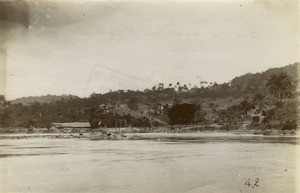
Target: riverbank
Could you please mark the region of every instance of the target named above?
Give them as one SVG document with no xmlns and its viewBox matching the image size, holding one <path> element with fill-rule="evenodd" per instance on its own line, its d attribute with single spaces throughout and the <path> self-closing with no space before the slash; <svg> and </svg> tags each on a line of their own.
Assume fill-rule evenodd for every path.
<svg viewBox="0 0 300 193">
<path fill-rule="evenodd" d="M 263 142 L 282 143 L 286 143 L 299 144 L 300 140 L 299 135 L 271 135 L 255 134 L 240 130 L 236 131 L 232 131 L 228 132 L 220 131 L 209 131 L 193 133 L 121 133 L 106 133 L 96 132 L 74 133 L 69 134 L 63 133 L 56 133 L 22 134 L 0 134 L 0 139 L 13 139 L 11 140 L 26 139 L 40 138 L 51 139 L 75 139 L 98 140 L 141 140 L 162 141 L 177 142 L 175 141 L 186 142 L 217 142 L 233 142 L 237 141 L 254 142 Z"/>
<path fill-rule="evenodd" d="M 289 136 L 293 136 L 297 135 L 298 129 L 285 130 L 272 128 L 273 129 L 267 129 L 251 125 L 251 122 L 242 122 L 236 125 L 220 125 L 216 124 L 202 125 L 177 125 L 169 126 L 147 127 L 124 127 L 110 128 L 104 127 L 92 129 L 90 128 L 65 128 L 57 130 L 52 130 L 48 128 L 0 128 L 0 135 L 5 135 L 9 134 L 12 136 L 17 136 L 27 134 L 26 137 L 33 136 L 40 136 L 55 137 L 59 138 L 63 136 L 67 136 L 76 137 L 85 137 L 81 134 L 87 134 L 87 136 L 101 133 L 102 135 L 106 135 L 109 137 L 115 135 L 122 135 L 130 133 L 130 134 L 145 133 L 171 133 L 169 134 L 178 133 L 180 134 L 185 133 L 192 133 L 190 134 L 199 133 L 223 133 L 246 134 L 260 135 Z"/>
</svg>

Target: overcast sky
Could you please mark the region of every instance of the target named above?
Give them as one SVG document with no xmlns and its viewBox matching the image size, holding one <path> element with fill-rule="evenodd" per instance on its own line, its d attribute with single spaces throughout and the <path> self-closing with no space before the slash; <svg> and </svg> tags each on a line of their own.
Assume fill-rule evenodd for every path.
<svg viewBox="0 0 300 193">
<path fill-rule="evenodd" d="M 61 2 L 57 1 L 28 1 L 29 18 L 28 27 L 17 24 L 9 29 L 9 34 L 2 45 L 6 52 L 6 98 L 13 99 L 20 97 L 50 94 L 73 94 L 82 97 L 89 96 L 92 92 L 103 93 L 110 90 L 125 89 L 145 89 L 161 82 L 166 84 L 179 82 L 198 86 L 200 80 L 220 83 L 227 82 L 236 76 L 242 75 L 248 72 L 260 72 L 272 67 L 281 67 L 299 61 L 297 53 L 297 1 L 247 1 L 243 0 L 231 1 L 217 1 L 92 1 L 88 2 L 84 1 Z"/>
</svg>

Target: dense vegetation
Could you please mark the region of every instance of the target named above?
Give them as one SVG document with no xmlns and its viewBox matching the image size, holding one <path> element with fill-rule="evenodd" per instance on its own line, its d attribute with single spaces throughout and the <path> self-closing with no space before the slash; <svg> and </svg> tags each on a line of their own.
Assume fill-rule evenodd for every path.
<svg viewBox="0 0 300 193">
<path fill-rule="evenodd" d="M 175 124 L 183 125 L 192 123 L 194 121 L 197 109 L 197 105 L 193 104 L 190 104 L 185 103 L 181 104 L 176 104 L 171 107 L 168 112 L 168 116 L 170 120 L 170 123 L 174 125 Z"/>
<path fill-rule="evenodd" d="M 297 63 L 280 68 L 273 68 L 261 73 L 249 74 L 234 78 L 231 82 L 221 84 L 213 83 L 200 87 L 178 83 L 174 84 L 170 83 L 166 88 L 164 82 L 143 91 L 123 90 L 112 91 L 104 94 L 98 93 L 93 93 L 87 98 L 81 98 L 74 96 L 57 96 L 49 95 L 42 97 L 33 97 L 23 98 L 12 101 L 6 101 L 3 95 L 0 99 L 0 128 L 17 127 L 49 127 L 52 122 L 90 122 L 92 127 L 96 127 L 101 124 L 108 127 L 125 127 L 129 126 L 144 127 L 155 126 L 165 124 L 209 124 L 232 125 L 251 120 L 253 127 L 287 129 L 296 128 L 297 112 L 298 103 L 296 90 L 297 80 L 297 67 L 300 65 Z"/>
</svg>

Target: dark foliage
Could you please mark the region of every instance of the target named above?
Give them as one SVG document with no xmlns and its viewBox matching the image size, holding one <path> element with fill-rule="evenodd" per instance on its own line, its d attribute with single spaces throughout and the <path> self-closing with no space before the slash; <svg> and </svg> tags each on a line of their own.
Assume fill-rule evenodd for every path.
<svg viewBox="0 0 300 193">
<path fill-rule="evenodd" d="M 170 108 L 168 112 L 168 116 L 172 125 L 177 124 L 190 124 L 194 121 L 196 113 L 197 107 L 195 104 L 189 104 L 185 103 L 183 104 L 177 104 Z"/>
<path fill-rule="evenodd" d="M 281 72 L 283 73 L 275 74 L 273 74 L 268 80 L 266 85 L 268 88 L 270 93 L 275 97 L 280 100 L 281 100 L 284 98 L 290 97 L 293 96 L 293 93 L 295 86 L 293 85 L 292 78 L 285 73 Z"/>
<path fill-rule="evenodd" d="M 124 90 L 113 91 L 103 94 L 94 93 L 86 98 L 81 98 L 69 95 L 55 96 L 51 95 L 36 97 L 26 97 L 12 101 L 6 101 L 4 96 L 0 96 L 0 127 L 4 128 L 11 127 L 48 127 L 54 122 L 90 122 L 95 128 L 101 121 L 104 126 L 111 127 L 137 126 L 142 127 L 155 126 L 155 118 L 172 124 L 209 123 L 214 123 L 226 125 L 235 124 L 246 119 L 254 108 L 260 111 L 266 110 L 266 117 L 263 123 L 266 124 L 276 120 L 283 123 L 288 119 L 295 119 L 296 109 L 297 104 L 286 105 L 289 100 L 293 100 L 290 92 L 294 87 L 297 75 L 297 67 L 298 63 L 281 68 L 271 69 L 261 73 L 249 74 L 233 79 L 230 83 L 216 84 L 218 83 L 210 84 L 206 87 L 200 87 L 178 83 L 170 83 L 168 88 L 162 83 L 144 91 Z M 266 84 L 271 78 L 273 74 L 279 74 L 286 71 L 288 78 L 282 78 L 274 84 L 283 89 L 274 95 L 283 100 L 278 100 L 272 113 L 267 107 L 274 106 L 274 102 L 268 101 L 269 96 L 267 92 Z M 220 101 L 219 99 L 230 101 L 229 105 L 225 105 L 222 107 L 217 106 L 216 99 Z M 279 83 L 281 79 L 285 80 L 283 86 Z M 289 86 L 292 79 L 293 87 Z M 125 104 L 127 109 L 122 109 Z M 230 103 L 236 99 L 235 103 Z M 200 103 L 204 103 L 201 108 Z"/>
<path fill-rule="evenodd" d="M 284 130 L 293 130 L 297 128 L 297 122 L 294 120 L 288 120 L 282 125 L 281 129 Z"/>
<path fill-rule="evenodd" d="M 93 129 L 98 127 L 99 125 L 99 120 L 97 118 L 93 117 L 89 119 L 89 122 L 92 129 L 93 127 Z"/>
</svg>

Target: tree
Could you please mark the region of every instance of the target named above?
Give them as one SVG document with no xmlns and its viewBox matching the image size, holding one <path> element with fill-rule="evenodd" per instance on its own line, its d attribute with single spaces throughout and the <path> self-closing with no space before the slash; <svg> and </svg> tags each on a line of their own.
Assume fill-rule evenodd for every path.
<svg viewBox="0 0 300 193">
<path fill-rule="evenodd" d="M 178 86 L 178 90 L 180 93 L 183 89 L 183 87 L 182 86 Z"/>
<path fill-rule="evenodd" d="M 188 88 L 186 84 L 183 84 L 185 85 L 181 88 L 184 90 L 188 91 Z"/>
<path fill-rule="evenodd" d="M 163 90 L 164 88 L 164 83 L 159 83 L 158 90 Z"/>
<path fill-rule="evenodd" d="M 156 86 L 153 86 L 152 89 L 152 91 L 156 91 Z"/>
<path fill-rule="evenodd" d="M 199 123 L 204 121 L 206 120 L 205 118 L 206 112 L 201 108 L 203 108 L 201 103 L 199 101 L 196 105 L 196 110 L 197 108 L 195 116 L 195 123 L 196 121 L 199 125 Z"/>
<path fill-rule="evenodd" d="M 181 103 L 181 99 L 179 98 L 178 94 L 175 94 L 174 97 L 174 104 L 178 104 Z"/>
<path fill-rule="evenodd" d="M 10 102 L 6 100 L 4 95 L 0 95 L 0 108 L 5 108 L 10 105 Z"/>
<path fill-rule="evenodd" d="M 133 110 L 138 110 L 138 99 L 135 97 L 133 97 L 129 99 L 127 103 L 128 107 Z"/>
<path fill-rule="evenodd" d="M 186 103 L 182 104 L 177 104 L 171 107 L 168 112 L 168 116 L 170 120 L 171 124 L 189 124 L 193 122 L 194 121 L 197 109 L 197 106 L 194 104 L 189 104 Z"/>
<path fill-rule="evenodd" d="M 240 116 L 238 109 L 238 106 L 236 105 L 232 105 L 234 106 L 231 106 L 226 109 L 218 111 L 219 117 L 221 121 L 222 119 L 222 122 L 226 125 L 236 124 L 238 119 Z"/>
<path fill-rule="evenodd" d="M 8 108 L 7 108 L 10 103 L 5 99 L 4 95 L 0 95 L 0 126 L 3 127 L 8 126 L 9 120 L 9 116 L 10 118 L 9 113 L 10 115 Z"/>
<path fill-rule="evenodd" d="M 251 102 L 253 105 L 258 107 L 260 111 L 261 110 L 263 109 L 267 106 L 267 102 L 265 100 L 265 96 L 263 94 L 259 93 L 258 93 L 254 95 L 251 101 Z"/>
<path fill-rule="evenodd" d="M 238 106 L 239 111 L 246 116 L 247 116 L 248 112 L 255 107 L 251 102 L 246 99 L 242 101 Z"/>
<path fill-rule="evenodd" d="M 281 73 L 277 74 L 273 74 L 270 79 L 269 78 L 266 85 L 268 89 L 268 90 L 272 96 L 273 95 L 276 98 L 281 101 L 283 98 L 290 97 L 292 96 L 294 88 L 294 86 L 290 77 L 285 73 Z"/>
<path fill-rule="evenodd" d="M 4 106 L 6 102 L 4 95 L 0 95 L 0 105 L 4 107 Z"/>
<path fill-rule="evenodd" d="M 99 122 L 98 118 L 94 117 L 91 117 L 89 120 L 90 125 L 92 129 L 97 128 L 99 126 Z"/>
</svg>

